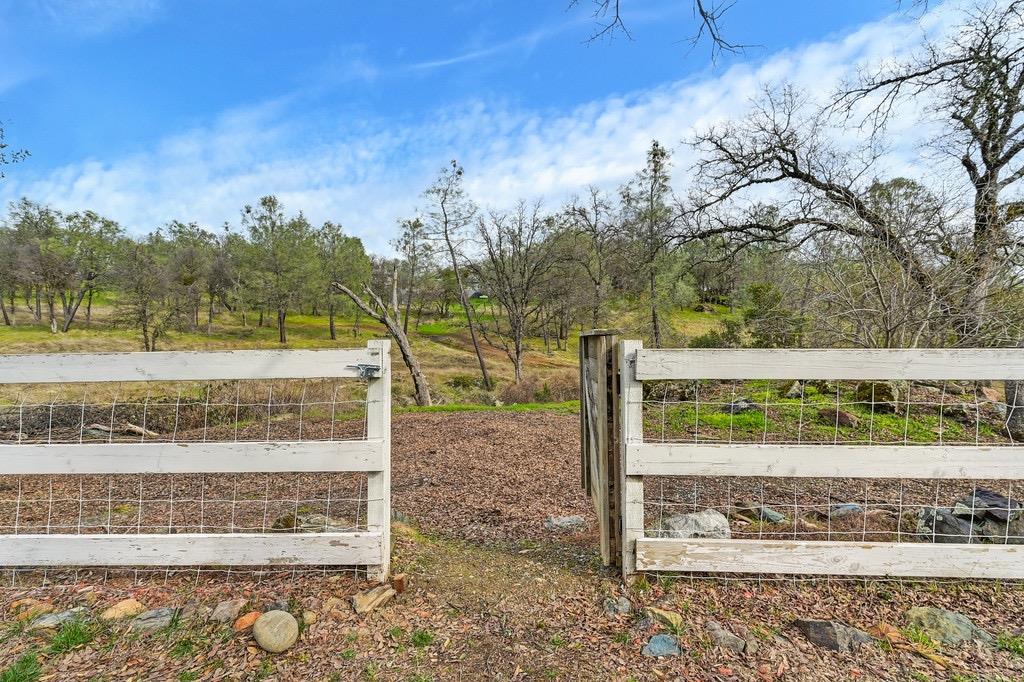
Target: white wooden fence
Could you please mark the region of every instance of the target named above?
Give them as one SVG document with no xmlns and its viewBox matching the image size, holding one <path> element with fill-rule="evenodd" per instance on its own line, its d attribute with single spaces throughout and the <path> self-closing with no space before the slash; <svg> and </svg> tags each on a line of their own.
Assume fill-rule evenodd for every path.
<svg viewBox="0 0 1024 682">
<path fill-rule="evenodd" d="M 623 465 L 622 498 L 623 520 L 622 568 L 626 574 L 636 571 L 672 571 L 757 574 L 762 573 L 873 576 L 989 578 L 1024 578 L 1024 546 L 1016 545 L 720 539 L 681 539 L 645 537 L 644 508 L 644 476 L 706 476 L 964 479 L 1024 480 L 1024 446 L 791 445 L 787 444 L 656 444 L 643 442 L 643 380 L 855 379 L 860 380 L 991 380 L 1024 379 L 1024 352 L 1018 349 L 927 350 L 649 350 L 637 341 L 622 341 L 619 348 L 621 429 L 619 438 Z"/>
<path fill-rule="evenodd" d="M 362 472 L 367 475 L 366 532 L 121 534 L 0 534 L 0 567 L 107 566 L 202 566 L 363 565 L 379 580 L 387 579 L 390 557 L 390 457 L 391 373 L 388 341 L 371 341 L 366 349 L 258 351 L 0 355 L 0 384 L 349 378 L 367 378 L 366 440 L 243 442 L 105 443 L 0 445 L 0 476 L 34 474 L 129 474 L 323 472 Z"/>
</svg>

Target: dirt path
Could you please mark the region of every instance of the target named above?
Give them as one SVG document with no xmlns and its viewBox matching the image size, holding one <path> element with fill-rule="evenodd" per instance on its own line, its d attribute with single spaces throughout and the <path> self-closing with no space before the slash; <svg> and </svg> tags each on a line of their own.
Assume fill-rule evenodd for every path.
<svg viewBox="0 0 1024 682">
<path fill-rule="evenodd" d="M 856 654 L 837 654 L 812 646 L 791 626 L 794 618 L 836 618 L 865 629 L 882 622 L 903 628 L 906 608 L 916 605 L 944 606 L 966 613 L 992 633 L 1014 632 L 1024 625 L 1024 590 L 1017 585 L 947 583 L 736 581 L 653 578 L 638 581 L 628 590 L 598 566 L 593 522 L 581 533 L 556 533 L 543 528 L 548 514 L 593 517 L 578 484 L 578 426 L 573 416 L 535 412 L 396 415 L 394 422 L 394 509 L 403 520 L 395 523 L 394 571 L 410 575 L 410 589 L 389 605 L 360 619 L 347 606 L 332 608 L 330 599 L 344 599 L 369 586 L 349 575 L 285 573 L 257 580 L 251 574 L 118 577 L 66 586 L 1 592 L 0 669 L 30 652 L 37 658 L 44 679 L 151 680 L 237 679 L 242 680 L 662 680 L 1009 680 L 1024 679 L 1024 657 L 984 645 L 966 644 L 944 649 L 948 668 L 911 651 L 864 647 Z M 149 607 L 198 605 L 197 614 L 226 598 L 246 598 L 249 608 L 261 609 L 276 599 L 288 599 L 292 612 L 317 614 L 292 650 L 275 656 L 256 648 L 250 636 L 191 616 L 154 635 L 131 634 L 125 624 L 94 626 L 89 640 L 60 653 L 50 636 L 24 632 L 7 607 L 26 595 L 51 601 L 59 608 L 81 605 L 93 614 L 122 599 L 134 596 Z M 640 614 L 651 606 L 681 614 L 682 626 L 676 630 L 684 656 L 655 660 L 640 655 L 644 643 L 666 628 Z M 757 644 L 756 654 L 726 654 L 712 646 L 704 626 L 712 619 Z M 609 616 L 602 605 L 608 596 L 627 596 L 634 613 Z"/>
</svg>

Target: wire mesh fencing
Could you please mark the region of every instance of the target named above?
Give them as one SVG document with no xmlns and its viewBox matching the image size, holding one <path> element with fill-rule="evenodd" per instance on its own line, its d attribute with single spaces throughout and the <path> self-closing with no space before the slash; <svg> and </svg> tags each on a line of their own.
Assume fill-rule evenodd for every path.
<svg viewBox="0 0 1024 682">
<path fill-rule="evenodd" d="M 363 379 L 306 379 L 33 384 L 0 386 L 0 458 L 42 445 L 96 445 L 170 444 L 327 443 L 368 439 L 367 381 Z M 284 470 L 246 473 L 130 473 L 114 474 L 0 475 L 0 535 L 122 535 L 359 533 L 368 530 L 368 505 L 373 501 L 366 471 L 291 472 Z M 7 567 L 2 584 L 16 586 L 102 580 L 112 576 L 203 575 L 211 572 L 259 577 L 282 572 L 327 571 L 328 566 L 221 566 L 195 567 Z M 286 460 L 279 468 L 286 470 L 291 451 L 283 449 L 278 456 Z"/>
<path fill-rule="evenodd" d="M 968 472 L 979 458 L 1013 452 L 1022 442 L 1007 426 L 1017 400 L 1006 400 L 1001 382 L 976 381 L 735 380 L 644 381 L 642 415 L 644 445 L 708 446 L 704 462 L 712 462 L 723 446 L 795 446 L 812 459 L 855 458 L 860 450 L 842 446 L 883 446 L 896 464 L 911 450 L 934 448 L 935 460 L 954 467 L 961 457 Z M 786 476 L 785 466 L 764 476 L 706 475 L 647 475 L 643 487 L 643 538 L 700 538 L 878 543 L 939 543 L 1009 545 L 1024 544 L 1024 481 L 965 477 L 914 478 L 859 474 L 855 477 Z M 731 448 L 721 456 L 741 458 L 744 449 Z"/>
</svg>

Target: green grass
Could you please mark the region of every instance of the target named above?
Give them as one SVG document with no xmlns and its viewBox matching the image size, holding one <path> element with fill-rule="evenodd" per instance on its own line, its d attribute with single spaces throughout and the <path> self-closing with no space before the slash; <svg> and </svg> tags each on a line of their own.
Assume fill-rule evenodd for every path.
<svg viewBox="0 0 1024 682">
<path fill-rule="evenodd" d="M 49 651 L 57 655 L 65 653 L 91 642 L 95 635 L 95 629 L 90 625 L 78 619 L 63 623 L 50 641 Z"/>
<path fill-rule="evenodd" d="M 429 646 L 434 642 L 436 635 L 431 631 L 423 629 L 418 629 L 413 631 L 410 640 L 413 646 L 420 648 L 424 648 Z"/>
<path fill-rule="evenodd" d="M 1009 652 L 1018 656 L 1024 657 L 1024 635 L 1017 635 L 1003 634 L 997 637 L 996 644 L 997 648 Z"/>
<path fill-rule="evenodd" d="M 41 676 L 42 670 L 37 657 L 34 653 L 26 653 L 16 660 L 15 663 L 0 672 L 0 682 L 33 682 Z"/>
</svg>

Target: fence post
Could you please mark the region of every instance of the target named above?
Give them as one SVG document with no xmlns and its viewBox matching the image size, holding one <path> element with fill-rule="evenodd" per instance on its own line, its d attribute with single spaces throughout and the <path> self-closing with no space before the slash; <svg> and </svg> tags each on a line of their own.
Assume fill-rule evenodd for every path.
<svg viewBox="0 0 1024 682">
<path fill-rule="evenodd" d="M 643 385 L 636 378 L 636 354 L 643 346 L 641 341 L 626 340 L 619 343 L 618 365 L 619 373 L 619 397 L 621 414 L 620 421 L 619 441 L 622 541 L 622 572 L 624 577 L 636 572 L 636 541 L 644 535 L 644 489 L 643 476 L 628 476 L 628 446 L 643 442 Z"/>
<path fill-rule="evenodd" d="M 617 331 L 600 329 L 581 333 L 579 339 L 580 377 L 581 457 L 581 483 L 584 490 L 593 501 L 599 524 L 602 561 L 605 566 L 619 565 L 621 556 L 621 538 L 619 514 L 619 457 L 616 445 L 616 412 L 618 408 L 614 374 Z"/>
<path fill-rule="evenodd" d="M 390 451 L 391 439 L 391 365 L 389 340 L 372 340 L 367 344 L 370 352 L 379 354 L 379 372 L 368 380 L 366 405 L 367 415 L 367 439 L 381 439 L 383 443 L 382 470 L 367 475 L 367 531 L 381 534 L 381 562 L 369 574 L 382 583 L 388 579 L 390 568 L 390 534 L 391 516 L 390 483 L 391 461 Z"/>
</svg>

